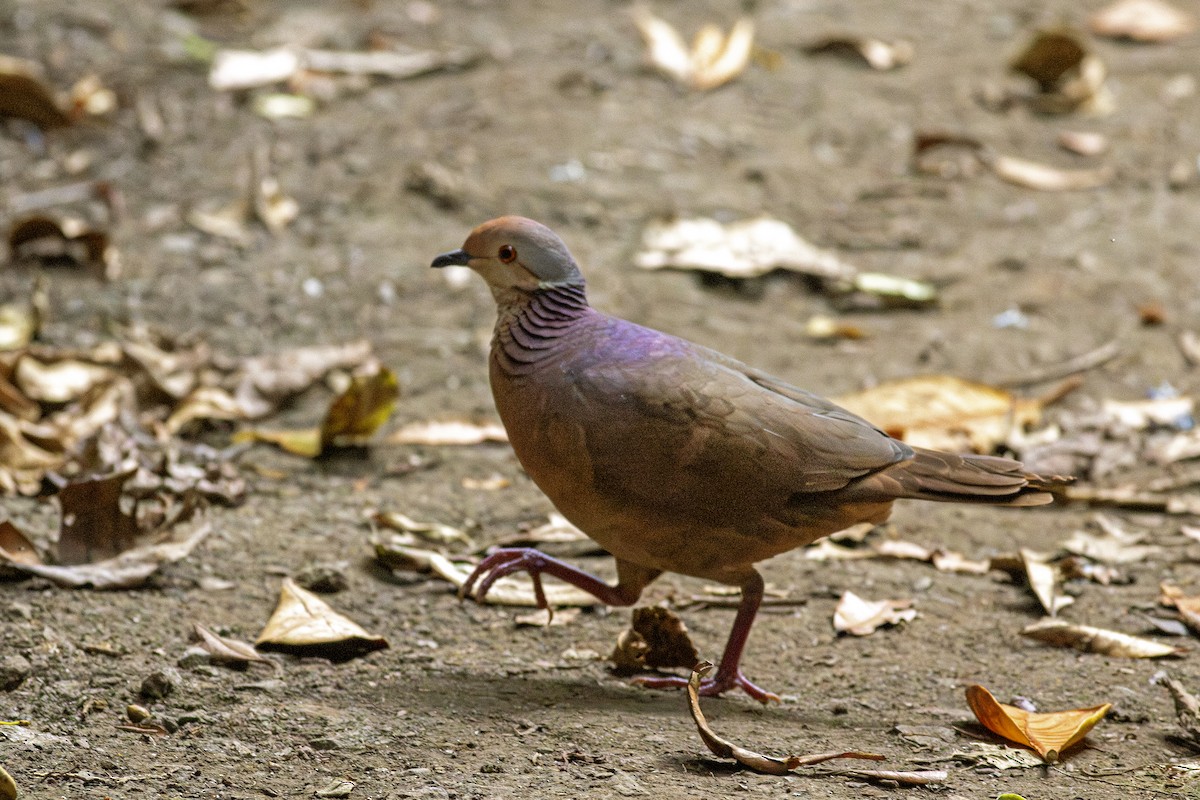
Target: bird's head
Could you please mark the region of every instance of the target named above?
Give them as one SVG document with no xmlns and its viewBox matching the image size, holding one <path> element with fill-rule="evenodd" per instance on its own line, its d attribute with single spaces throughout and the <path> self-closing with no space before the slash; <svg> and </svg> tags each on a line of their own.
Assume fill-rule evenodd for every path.
<svg viewBox="0 0 1200 800">
<path fill-rule="evenodd" d="M 528 292 L 543 288 L 568 285 L 583 285 L 584 279 L 576 263 L 565 245 L 557 235 L 547 227 L 533 220 L 517 216 L 505 216 L 483 223 L 472 231 L 460 249 L 437 256 L 430 266 L 437 268 L 453 265 L 466 265 L 481 275 L 498 298 L 514 290 Z"/>
</svg>

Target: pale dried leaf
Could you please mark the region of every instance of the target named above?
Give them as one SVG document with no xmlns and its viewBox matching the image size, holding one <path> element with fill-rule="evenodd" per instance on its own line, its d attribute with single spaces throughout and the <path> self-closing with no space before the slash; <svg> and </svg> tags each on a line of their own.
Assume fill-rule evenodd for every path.
<svg viewBox="0 0 1200 800">
<path fill-rule="evenodd" d="M 881 556 L 905 560 L 913 560 L 928 562 L 932 560 L 934 551 L 920 544 L 903 540 L 891 539 L 886 539 L 879 542 L 875 547 L 875 552 Z"/>
<path fill-rule="evenodd" d="M 1166 398 L 1135 401 L 1119 401 L 1107 399 L 1102 402 L 1101 409 L 1105 424 L 1111 428 L 1125 431 L 1134 430 L 1143 430 L 1153 427 L 1176 427 L 1184 420 L 1189 418 L 1195 413 L 1195 400 L 1191 397 L 1170 397 Z"/>
<path fill-rule="evenodd" d="M 907 786 L 922 786 L 943 783 L 948 779 L 948 772 L 944 770 L 930 770 L 906 771 L 846 769 L 847 770 L 838 770 L 838 774 L 873 781 L 901 784 Z"/>
<path fill-rule="evenodd" d="M 673 26 L 640 6 L 632 11 L 634 21 L 646 44 L 648 61 L 665 75 L 693 89 L 706 90 L 718 87 L 738 76 L 748 65 L 753 46 L 754 30 L 753 21 L 744 18 L 735 23 L 727 37 L 716 25 L 708 24 L 700 29 L 690 49 Z"/>
<path fill-rule="evenodd" d="M 518 626 L 535 627 L 563 626 L 576 621 L 582 612 L 580 608 L 567 608 L 556 611 L 549 609 L 539 609 L 523 614 L 519 614 L 514 617 L 514 623 Z"/>
<path fill-rule="evenodd" d="M 524 534 L 522 538 L 533 543 L 568 543 L 588 540 L 587 535 L 558 512 L 551 512 L 548 516 L 548 521 Z"/>
<path fill-rule="evenodd" d="M 113 558 L 86 564 L 71 565 L 21 564 L 9 561 L 0 552 L 0 563 L 5 563 L 17 569 L 46 579 L 60 586 L 75 588 L 89 586 L 98 590 L 128 589 L 141 586 L 164 565 L 181 560 L 211 531 L 211 525 L 203 523 L 183 539 L 138 546 L 125 551 Z"/>
<path fill-rule="evenodd" d="M 975 716 L 985 728 L 1001 737 L 1034 750 L 1048 763 L 1057 763 L 1062 752 L 1082 740 L 1086 735 L 1109 711 L 1111 703 L 1090 708 L 1047 713 L 1033 712 L 998 702 L 986 688 L 973 684 L 966 689 L 967 702 Z"/>
<path fill-rule="evenodd" d="M 323 656 L 335 661 L 344 661 L 369 652 L 388 647 L 387 640 L 380 636 L 372 636 L 351 620 L 335 611 L 316 595 L 302 588 L 289 578 L 285 578 L 282 583 L 279 604 L 255 643 L 257 647 L 291 653 Z"/>
<path fill-rule="evenodd" d="M 830 541 L 837 543 L 847 542 L 856 543 L 862 543 L 872 531 L 879 527 L 876 523 L 867 522 L 857 524 L 837 532 L 831 534 L 826 538 Z"/>
<path fill-rule="evenodd" d="M 109 368 L 76 360 L 66 359 L 51 363 L 44 363 L 27 354 L 17 361 L 14 374 L 14 382 L 29 398 L 43 403 L 60 404 L 77 400 L 98 385 L 113 378 L 115 373 Z"/>
<path fill-rule="evenodd" d="M 1163 581 L 1160 585 L 1160 594 L 1159 601 L 1162 605 L 1175 608 L 1185 623 L 1196 633 L 1200 635 L 1200 596 L 1187 596 L 1181 588 Z"/>
<path fill-rule="evenodd" d="M 1084 131 L 1061 131 L 1058 137 L 1058 142 L 1060 146 L 1069 151 L 1083 156 L 1099 156 L 1108 150 L 1109 144 L 1108 138 L 1104 135 L 1096 132 Z"/>
<path fill-rule="evenodd" d="M 694 667 L 688 683 L 689 710 L 701 738 L 712 753 L 722 758 L 732 758 L 747 768 L 767 774 L 783 775 L 800 766 L 810 766 L 834 759 L 848 758 L 881 761 L 884 756 L 858 752 L 826 753 L 803 756 L 790 756 L 782 759 L 764 755 L 741 747 L 716 734 L 709 725 L 700 707 L 699 694 L 701 680 L 714 666 L 708 662 L 702 662 Z"/>
<path fill-rule="evenodd" d="M 836 631 L 840 633 L 849 633 L 856 636 L 864 636 L 870 634 L 883 625 L 892 625 L 913 620 L 918 614 L 912 607 L 912 599 L 869 601 L 848 590 L 843 593 L 835 610 L 833 623 Z"/>
<path fill-rule="evenodd" d="M 805 336 L 820 341 L 845 340 L 858 340 L 867 338 L 868 334 L 864 329 L 856 325 L 839 320 L 827 315 L 816 315 L 809 318 L 804 327 Z"/>
<path fill-rule="evenodd" d="M 199 623 L 193 623 L 193 629 L 200 642 L 202 648 L 208 652 L 214 661 L 237 664 L 243 664 L 252 662 L 265 663 L 276 667 L 276 663 L 258 653 L 251 644 L 219 635 Z"/>
<path fill-rule="evenodd" d="M 1061 577 L 1057 568 L 1051 564 L 1046 556 L 1027 549 L 1022 548 L 1019 553 L 1028 583 L 1046 613 L 1053 617 L 1058 611 L 1074 602 L 1074 598 L 1062 594 L 1059 588 Z"/>
<path fill-rule="evenodd" d="M 1003 745 L 999 745 L 983 742 L 975 742 L 970 745 L 971 749 L 967 751 L 958 751 L 953 754 L 953 758 L 975 764 L 985 764 L 1000 770 L 1013 769 L 1026 769 L 1036 767 L 1044 767 L 1045 762 L 1032 751 L 1021 749 L 1014 749 Z"/>
<path fill-rule="evenodd" d="M 1094 13 L 1089 20 L 1089 25 L 1093 33 L 1100 36 L 1129 39 L 1142 42 L 1167 42 L 1184 36 L 1195 30 L 1195 22 L 1190 16 L 1162 0 L 1119 0 Z"/>
<path fill-rule="evenodd" d="M 839 55 L 850 55 L 858 58 L 873 69 L 881 71 L 892 70 L 910 63 L 914 55 L 914 48 L 911 42 L 904 40 L 886 41 L 878 38 L 850 36 L 833 36 L 818 41 L 805 47 L 806 52 L 813 54 L 829 53 Z"/>
<path fill-rule="evenodd" d="M 785 222 L 764 217 L 723 224 L 709 217 L 653 222 L 643 231 L 642 248 L 635 256 L 635 265 L 643 269 L 673 268 L 717 273 L 730 278 L 756 278 L 778 268 L 838 281 L 852 282 L 858 273 L 856 268 L 846 263 L 834 252 L 818 248 L 803 239 Z"/>
<path fill-rule="evenodd" d="M 1076 530 L 1061 546 L 1070 553 L 1107 564 L 1126 564 L 1137 563 L 1161 552 L 1159 546 L 1142 544 L 1145 535 L 1125 532 L 1113 518 L 1102 514 L 1095 514 L 1092 519 L 1092 525 L 1096 530 Z"/>
<path fill-rule="evenodd" d="M 469 549 L 475 549 L 475 543 L 463 530 L 442 523 L 417 521 L 399 512 L 386 512 L 381 511 L 369 513 L 370 520 L 381 527 L 403 533 L 413 534 L 412 539 L 404 540 L 414 544 L 419 538 L 444 545 L 458 543 L 465 545 Z"/>
<path fill-rule="evenodd" d="M 26 347 L 33 339 L 36 334 L 40 324 L 40 315 L 35 307 L 29 303 L 6 303 L 0 306 L 0 351 L 9 351 L 16 350 Z"/>
<path fill-rule="evenodd" d="M 1044 191 L 1068 191 L 1094 189 L 1109 184 L 1116 172 L 1109 166 L 1090 168 L 1064 169 L 1014 156 L 996 155 L 988 159 L 987 164 L 997 176 L 1006 182 L 1019 186 Z"/>
<path fill-rule="evenodd" d="M 1022 635 L 1056 646 L 1072 647 L 1081 651 L 1122 658 L 1156 658 L 1182 655 L 1186 649 L 1114 631 L 1052 619 L 1045 619 L 1027 626 L 1021 631 Z"/>
<path fill-rule="evenodd" d="M 269 85 L 287 80 L 301 68 L 302 62 L 299 52 L 291 47 L 262 51 L 232 50 L 220 50 L 215 54 L 208 78 L 210 87 L 217 90 L 237 90 Z"/>
<path fill-rule="evenodd" d="M 508 442 L 507 433 L 501 424 L 490 422 L 479 423 L 462 420 L 436 421 L 416 422 L 405 425 L 387 437 L 387 441 L 392 444 L 439 446 L 454 445 L 472 445 L 488 442 Z"/>
<path fill-rule="evenodd" d="M 823 538 L 804 549 L 804 559 L 818 561 L 859 560 L 879 557 L 877 553 L 872 549 L 852 548 L 836 544 L 827 538 Z"/>
<path fill-rule="evenodd" d="M 889 434 L 916 446 L 958 450 L 969 449 L 978 452 L 992 452 L 997 444 L 1004 441 L 1011 430 L 1032 427 L 1041 421 L 1040 401 L 1018 398 L 1000 389 L 943 375 L 931 375 L 882 383 L 870 389 L 834 398 L 835 402 L 854 413 L 863 417 Z"/>
<path fill-rule="evenodd" d="M 1194 749 L 1200 749 L 1200 700 L 1185 688 L 1183 684 L 1163 671 L 1155 676 L 1151 681 L 1165 686 L 1172 696 L 1177 717 L 1180 727 Z"/>
<path fill-rule="evenodd" d="M 957 551 L 939 550 L 932 554 L 932 563 L 937 570 L 945 572 L 981 575 L 986 574 L 992 569 L 991 560 L 972 560 Z"/>
</svg>

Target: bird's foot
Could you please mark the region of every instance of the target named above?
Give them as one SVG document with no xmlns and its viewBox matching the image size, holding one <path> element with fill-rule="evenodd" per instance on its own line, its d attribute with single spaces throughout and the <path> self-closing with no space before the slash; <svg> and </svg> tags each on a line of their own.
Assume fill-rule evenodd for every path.
<svg viewBox="0 0 1200 800">
<path fill-rule="evenodd" d="M 539 551 L 529 548 L 501 548 L 490 554 L 480 562 L 460 588 L 458 593 L 459 599 L 471 597 L 478 602 L 482 602 L 492 587 L 499 579 L 518 572 L 527 572 L 531 578 L 538 609 L 549 609 L 541 579 L 541 574 L 549 564 L 550 559 Z M 478 582 L 478 589 L 474 586 Z"/>
<path fill-rule="evenodd" d="M 739 688 L 752 698 L 764 704 L 781 702 L 779 696 L 758 686 L 745 677 L 742 671 L 738 669 L 732 672 L 725 672 L 720 669 L 715 677 L 704 679 L 700 682 L 699 692 L 700 696 L 718 696 L 727 691 Z M 632 683 L 652 689 L 686 688 L 689 679 L 677 676 L 639 676 L 632 679 Z"/>
</svg>

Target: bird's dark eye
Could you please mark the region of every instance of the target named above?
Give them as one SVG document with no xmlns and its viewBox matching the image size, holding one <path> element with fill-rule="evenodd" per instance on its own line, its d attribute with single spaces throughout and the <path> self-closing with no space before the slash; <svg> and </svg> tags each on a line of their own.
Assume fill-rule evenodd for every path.
<svg viewBox="0 0 1200 800">
<path fill-rule="evenodd" d="M 499 259 L 504 263 L 509 263 L 515 260 L 517 256 L 516 249 L 509 245 L 504 245 L 499 248 L 498 255 Z"/>
</svg>

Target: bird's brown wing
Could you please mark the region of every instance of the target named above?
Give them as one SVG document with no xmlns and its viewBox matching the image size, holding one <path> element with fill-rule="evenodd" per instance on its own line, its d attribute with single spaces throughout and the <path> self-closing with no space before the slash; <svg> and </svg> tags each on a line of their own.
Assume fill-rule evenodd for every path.
<svg viewBox="0 0 1200 800">
<path fill-rule="evenodd" d="M 611 497 L 667 508 L 702 504 L 734 515 L 748 511 L 771 513 L 797 494 L 834 491 L 861 477 L 911 457 L 912 450 L 857 417 L 816 396 L 787 385 L 708 349 L 665 336 L 663 347 L 639 349 L 638 358 L 607 357 L 576 373 L 571 387 L 574 400 L 585 407 L 578 417 L 596 488 Z"/>
</svg>

